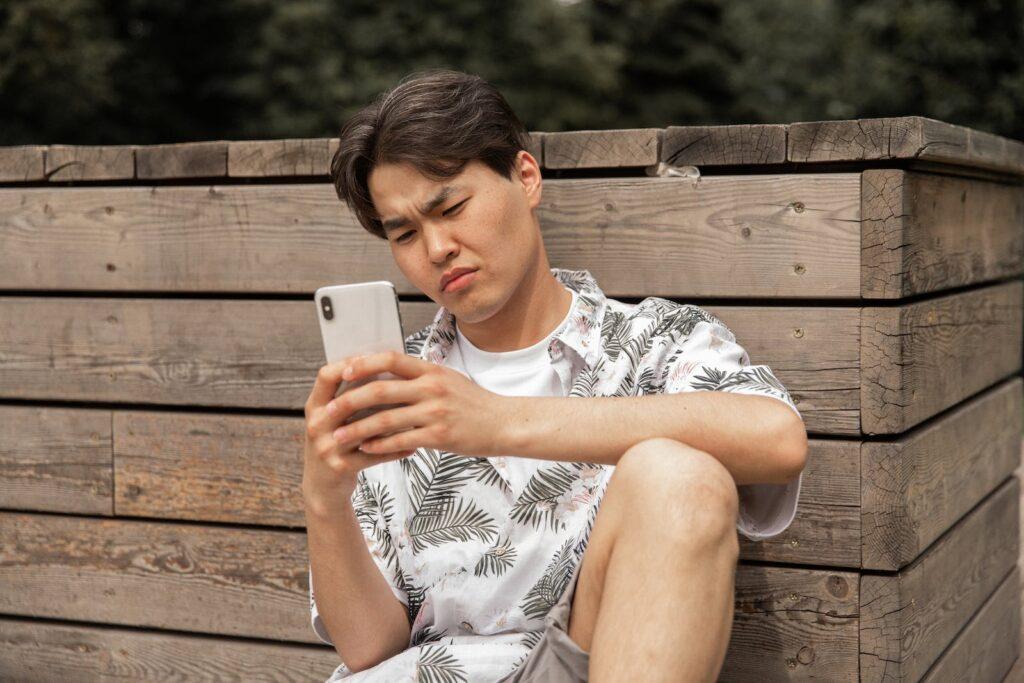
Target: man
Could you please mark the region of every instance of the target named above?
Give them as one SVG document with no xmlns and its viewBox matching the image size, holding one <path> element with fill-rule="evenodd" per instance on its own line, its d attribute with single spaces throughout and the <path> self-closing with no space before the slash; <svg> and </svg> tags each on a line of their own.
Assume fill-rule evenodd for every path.
<svg viewBox="0 0 1024 683">
<path fill-rule="evenodd" d="M 714 681 L 721 669 L 731 630 L 739 530 L 750 538 L 766 538 L 787 528 L 795 512 L 808 441 L 802 420 L 788 393 L 766 366 L 750 366 L 748 355 L 721 321 L 701 308 L 652 296 L 634 305 L 607 298 L 588 271 L 550 268 L 540 231 L 541 173 L 527 150 L 527 132 L 498 91 L 480 78 L 449 70 L 411 76 L 345 123 L 330 172 L 337 191 L 369 233 L 386 240 L 404 276 L 441 306 L 431 324 L 406 338 L 406 354 L 371 354 L 322 367 L 306 405 L 307 431 L 303 485 L 310 557 L 310 603 L 314 631 L 343 658 L 330 680 L 571 681 Z M 339 382 L 388 371 L 400 379 L 372 381 L 335 397 Z M 367 406 L 399 405 L 347 425 L 347 417 Z"/>
</svg>

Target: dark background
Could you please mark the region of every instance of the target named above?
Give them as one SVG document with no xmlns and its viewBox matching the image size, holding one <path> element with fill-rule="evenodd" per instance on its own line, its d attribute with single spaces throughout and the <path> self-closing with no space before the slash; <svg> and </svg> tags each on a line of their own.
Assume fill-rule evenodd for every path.
<svg viewBox="0 0 1024 683">
<path fill-rule="evenodd" d="M 176 0 L 0 0 L 0 144 L 146 144 L 200 140 L 335 136 L 343 119 L 410 71 L 442 65 L 479 74 L 498 85 L 530 130 L 651 127 L 694 124 L 770 123 L 909 115 L 920 115 L 1024 140 L 1024 0 L 1001 2 L 978 0 L 722 0 L 563 0 L 388 2 L 377 0 L 230 0 L 207 2 Z"/>
</svg>

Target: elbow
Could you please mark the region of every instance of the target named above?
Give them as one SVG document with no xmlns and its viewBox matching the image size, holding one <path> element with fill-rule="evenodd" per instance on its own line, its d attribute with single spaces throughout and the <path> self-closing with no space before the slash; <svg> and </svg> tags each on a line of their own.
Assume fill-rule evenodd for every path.
<svg viewBox="0 0 1024 683">
<path fill-rule="evenodd" d="M 791 419 L 784 430 L 782 436 L 778 442 L 782 447 L 780 458 L 782 464 L 783 478 L 782 483 L 788 483 L 797 479 L 804 470 L 807 460 L 808 442 L 806 429 L 803 420 L 790 412 Z"/>
</svg>

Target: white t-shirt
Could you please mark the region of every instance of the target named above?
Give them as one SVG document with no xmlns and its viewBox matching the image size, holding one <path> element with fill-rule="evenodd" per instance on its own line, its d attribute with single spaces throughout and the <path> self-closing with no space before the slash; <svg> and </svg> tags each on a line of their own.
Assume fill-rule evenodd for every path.
<svg viewBox="0 0 1024 683">
<path fill-rule="evenodd" d="M 545 338 L 526 348 L 505 352 L 490 352 L 478 348 L 463 335 L 456 321 L 456 339 L 445 365 L 464 374 L 482 387 L 494 393 L 504 396 L 558 397 L 567 395 L 568 391 L 551 362 L 547 348 L 556 334 L 567 322 L 577 295 L 572 291 L 573 298 L 566 315 Z M 518 495 L 539 466 L 549 460 L 509 456 L 490 457 L 493 465 L 509 479 L 512 490 Z"/>
</svg>

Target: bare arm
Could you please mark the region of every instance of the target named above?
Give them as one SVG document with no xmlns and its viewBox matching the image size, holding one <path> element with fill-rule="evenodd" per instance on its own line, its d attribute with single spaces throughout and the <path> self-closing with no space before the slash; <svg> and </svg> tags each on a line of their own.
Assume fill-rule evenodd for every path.
<svg viewBox="0 0 1024 683">
<path fill-rule="evenodd" d="M 614 465 L 629 447 L 647 438 L 669 437 L 705 451 L 717 458 L 730 472 L 738 485 L 756 483 L 788 483 L 799 475 L 806 463 L 807 435 L 802 419 L 781 401 L 767 397 L 720 391 L 695 391 L 691 392 L 625 397 L 502 397 L 510 406 L 499 437 L 503 451 L 521 457 L 557 460 L 572 452 L 577 460 Z"/>
<path fill-rule="evenodd" d="M 343 662 L 354 672 L 370 668 L 408 648 L 411 632 L 405 606 L 397 599 L 370 554 L 349 498 L 340 498 L 345 504 L 329 507 L 307 500 L 305 507 L 308 548 L 317 609 Z"/>
</svg>

